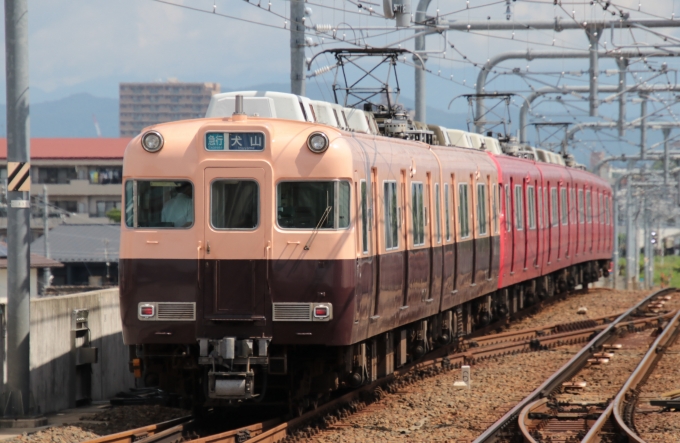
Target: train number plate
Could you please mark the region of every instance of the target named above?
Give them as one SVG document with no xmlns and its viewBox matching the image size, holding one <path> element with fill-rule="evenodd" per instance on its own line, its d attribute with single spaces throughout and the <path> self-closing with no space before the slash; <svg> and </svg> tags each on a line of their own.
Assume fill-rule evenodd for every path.
<svg viewBox="0 0 680 443">
<path fill-rule="evenodd" d="M 205 149 L 211 151 L 260 151 L 264 150 L 265 142 L 264 134 L 259 132 L 247 132 L 219 133 L 212 132 L 205 135 Z"/>
</svg>

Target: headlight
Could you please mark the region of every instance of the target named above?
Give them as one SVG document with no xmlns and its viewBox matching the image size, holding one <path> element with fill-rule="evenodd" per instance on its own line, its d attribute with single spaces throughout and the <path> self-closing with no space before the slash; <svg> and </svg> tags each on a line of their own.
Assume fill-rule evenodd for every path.
<svg viewBox="0 0 680 443">
<path fill-rule="evenodd" d="M 141 143 L 145 150 L 152 153 L 157 152 L 163 147 L 164 141 L 162 136 L 159 132 L 155 131 L 148 131 L 142 136 Z"/>
<path fill-rule="evenodd" d="M 310 150 L 315 153 L 322 153 L 327 149 L 329 145 L 329 141 L 327 136 L 323 133 L 319 132 L 315 132 L 309 135 L 307 142 L 307 145 Z"/>
</svg>

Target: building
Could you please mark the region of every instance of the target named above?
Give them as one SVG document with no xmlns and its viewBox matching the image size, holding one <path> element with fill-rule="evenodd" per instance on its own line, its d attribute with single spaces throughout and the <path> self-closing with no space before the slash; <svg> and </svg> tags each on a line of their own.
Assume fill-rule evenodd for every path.
<svg viewBox="0 0 680 443">
<path fill-rule="evenodd" d="M 139 134 L 143 128 L 160 123 L 179 120 L 201 118 L 205 116 L 212 95 L 220 92 L 220 85 L 216 83 L 181 83 L 174 79 L 167 82 L 139 83 L 120 83 L 119 88 L 119 124 L 121 137 L 133 137 Z"/>
<path fill-rule="evenodd" d="M 31 140 L 31 193 L 33 201 L 33 217 L 42 217 L 42 202 L 43 186 L 47 188 L 52 217 L 78 217 L 90 223 L 95 221 L 90 218 L 98 218 L 106 220 L 106 213 L 113 208 L 121 208 L 122 182 L 122 165 L 124 152 L 130 138 L 39 138 Z M 0 139 L 0 181 L 5 191 L 7 175 L 7 148 L 6 139 Z M 2 206 L 0 206 L 0 237 L 6 232 L 6 203 L 3 192 Z M 34 219 L 30 224 L 40 227 L 43 221 Z"/>
<path fill-rule="evenodd" d="M 53 270 L 52 286 L 90 286 L 99 287 L 116 285 L 118 281 L 118 270 L 120 235 L 120 224 L 103 224 L 77 225 L 61 224 L 49 230 L 49 241 L 50 257 L 62 263 L 64 267 Z M 30 244 L 31 251 L 37 254 L 45 254 L 44 240 L 41 236 Z"/>
<path fill-rule="evenodd" d="M 54 270 L 64 266 L 59 262 L 31 252 L 30 257 L 30 296 L 34 297 L 41 293 L 43 278 L 43 273 L 45 268 L 51 268 Z M 7 305 L 7 285 L 8 281 L 7 264 L 7 244 L 0 242 L 0 305 Z"/>
</svg>

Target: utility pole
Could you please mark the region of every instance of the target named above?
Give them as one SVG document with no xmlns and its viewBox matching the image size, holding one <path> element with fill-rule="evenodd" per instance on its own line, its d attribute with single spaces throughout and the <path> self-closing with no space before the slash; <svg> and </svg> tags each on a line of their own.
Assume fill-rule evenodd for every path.
<svg viewBox="0 0 680 443">
<path fill-rule="evenodd" d="M 649 290 L 653 285 L 650 276 L 651 263 L 652 257 L 650 253 L 651 247 L 651 230 L 650 215 L 649 202 L 647 198 L 644 198 L 643 209 L 643 231 L 644 239 L 643 237 L 644 258 L 643 262 L 644 266 L 644 287 Z"/>
<path fill-rule="evenodd" d="M 43 234 L 45 257 L 50 259 L 49 238 L 49 199 L 48 195 L 47 186 L 43 184 L 43 224 L 44 236 Z M 51 268 L 47 267 L 43 270 L 44 276 L 44 288 L 50 287 L 51 272 Z"/>
<path fill-rule="evenodd" d="M 291 71 L 291 93 L 302 96 L 306 94 L 305 87 L 305 4 L 304 0 L 290 0 L 290 49 Z"/>
<path fill-rule="evenodd" d="M 598 116 L 598 87 L 599 83 L 598 79 L 599 71 L 599 61 L 598 52 L 599 40 L 601 33 L 602 27 L 595 25 L 587 29 L 586 33 L 589 41 L 589 57 L 590 61 L 589 74 L 590 96 L 589 97 L 589 110 L 590 116 Z"/>
<path fill-rule="evenodd" d="M 633 197 L 631 184 L 632 176 L 629 176 L 626 180 L 626 289 L 631 290 L 635 289 L 634 280 L 635 270 L 634 272 L 635 260 L 634 250 L 636 246 L 636 242 L 634 238 L 636 234 L 633 227 Z M 629 170 L 632 165 L 629 164 Z"/>
<path fill-rule="evenodd" d="M 425 65 L 421 66 L 421 58 L 423 64 L 427 62 L 427 55 L 424 51 L 426 50 L 426 35 L 420 35 L 415 38 L 415 52 L 420 54 L 420 58 L 413 56 L 415 67 L 415 121 L 426 122 L 426 106 L 427 101 L 426 84 L 426 76 Z M 431 0 L 420 0 L 418 4 L 415 16 L 416 24 L 422 25 L 427 19 L 426 12 Z"/>
<path fill-rule="evenodd" d="M 30 258 L 29 244 L 30 226 L 30 138 L 29 103 L 28 24 L 28 0 L 5 0 L 6 92 L 7 108 L 8 214 L 8 258 L 7 351 L 7 388 L 3 403 L 5 420 L 0 420 L 0 426 L 11 426 L 14 418 L 23 419 L 39 426 L 47 420 L 29 418 L 34 412 L 31 399 L 30 378 Z"/>
<path fill-rule="evenodd" d="M 647 105 L 648 93 L 640 93 L 641 102 L 641 106 L 640 129 L 640 156 L 641 160 L 645 159 L 646 142 L 647 134 L 647 126 L 646 122 L 647 116 Z"/>
</svg>

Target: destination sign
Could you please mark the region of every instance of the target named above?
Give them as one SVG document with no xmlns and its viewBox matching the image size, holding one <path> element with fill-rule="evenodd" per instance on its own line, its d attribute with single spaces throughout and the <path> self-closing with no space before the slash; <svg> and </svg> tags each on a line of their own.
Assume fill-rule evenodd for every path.
<svg viewBox="0 0 680 443">
<path fill-rule="evenodd" d="M 265 144 L 265 138 L 263 133 L 257 132 L 247 132 L 219 133 L 212 132 L 205 135 L 205 149 L 211 151 L 263 151 Z"/>
</svg>

